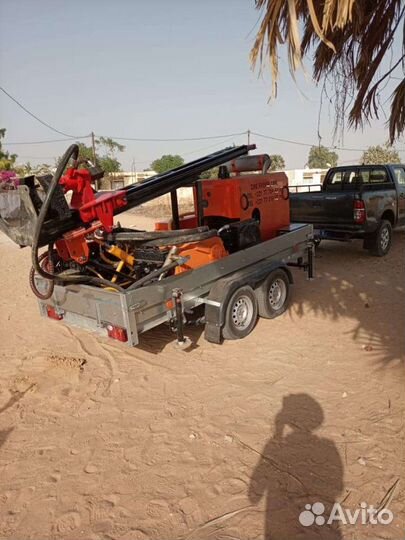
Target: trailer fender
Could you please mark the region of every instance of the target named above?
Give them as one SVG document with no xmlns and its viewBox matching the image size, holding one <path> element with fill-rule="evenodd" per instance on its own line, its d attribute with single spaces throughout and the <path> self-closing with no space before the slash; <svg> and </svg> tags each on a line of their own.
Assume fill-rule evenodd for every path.
<svg viewBox="0 0 405 540">
<path fill-rule="evenodd" d="M 254 289 L 263 282 L 270 273 L 276 269 L 282 268 L 286 273 L 291 284 L 293 283 L 293 277 L 291 271 L 285 263 L 279 262 L 271 262 L 263 261 L 253 266 L 234 273 L 217 281 L 210 290 L 205 307 L 205 331 L 204 336 L 207 341 L 218 344 L 222 342 L 221 330 L 225 320 L 225 313 L 228 300 L 237 289 L 243 286 L 249 285 Z"/>
</svg>

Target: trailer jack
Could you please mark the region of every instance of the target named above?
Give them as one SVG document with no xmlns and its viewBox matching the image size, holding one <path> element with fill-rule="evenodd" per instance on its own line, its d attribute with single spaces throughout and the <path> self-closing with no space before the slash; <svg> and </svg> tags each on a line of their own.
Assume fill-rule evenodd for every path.
<svg viewBox="0 0 405 540">
<path fill-rule="evenodd" d="M 177 336 L 176 343 L 176 347 L 179 349 L 184 350 L 190 347 L 192 343 L 190 339 L 184 335 L 184 324 L 183 301 L 183 291 L 179 288 L 175 288 L 172 292 L 172 297 L 173 303 L 175 310 L 175 317 L 173 321 L 173 328 L 175 331 Z"/>
<path fill-rule="evenodd" d="M 306 249 L 306 253 L 307 259 L 305 263 L 302 257 L 298 257 L 297 262 L 287 262 L 287 266 L 291 267 L 295 267 L 303 269 L 307 274 L 307 278 L 310 282 L 314 279 L 315 275 L 314 247 L 314 241 L 309 241 Z"/>
<path fill-rule="evenodd" d="M 307 251 L 307 266 L 308 264 L 307 272 L 308 280 L 313 280 L 314 278 L 314 245 L 312 242 L 308 244 Z"/>
</svg>

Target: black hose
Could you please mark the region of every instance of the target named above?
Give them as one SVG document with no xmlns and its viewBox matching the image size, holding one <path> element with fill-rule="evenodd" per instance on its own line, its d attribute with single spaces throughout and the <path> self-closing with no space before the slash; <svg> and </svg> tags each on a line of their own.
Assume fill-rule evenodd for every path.
<svg viewBox="0 0 405 540">
<path fill-rule="evenodd" d="M 126 290 L 135 290 L 144 285 L 150 281 L 158 277 L 162 274 L 180 265 L 182 265 L 189 260 L 189 257 L 181 257 L 165 266 L 155 270 L 144 276 L 134 283 L 129 286 Z"/>
<path fill-rule="evenodd" d="M 61 177 L 71 157 L 77 160 L 79 153 L 79 146 L 73 143 L 67 150 L 63 156 L 51 181 L 43 203 L 37 219 L 33 236 L 32 249 L 31 253 L 33 269 L 40 275 L 48 280 L 75 283 L 87 283 L 112 287 L 121 292 L 125 290 L 118 285 L 102 278 L 92 277 L 94 276 L 77 275 L 73 276 L 60 274 L 56 275 L 46 271 L 41 267 L 38 254 L 40 234 L 46 217 L 55 191 Z"/>
<path fill-rule="evenodd" d="M 208 239 L 212 237 L 217 236 L 217 231 L 214 229 L 200 233 L 194 234 L 186 234 L 177 237 L 161 238 L 154 240 L 149 241 L 142 244 L 142 247 L 161 247 L 177 245 L 193 243 L 199 242 Z"/>
<path fill-rule="evenodd" d="M 107 242 L 116 242 L 137 241 L 141 242 L 158 240 L 159 239 L 176 239 L 185 235 L 200 234 L 208 231 L 208 226 L 203 226 L 192 229 L 184 229 L 161 231 L 122 231 L 110 233 L 106 237 Z"/>
<path fill-rule="evenodd" d="M 37 219 L 33 236 L 32 248 L 31 255 L 33 268 L 38 274 L 47 279 L 55 280 L 55 275 L 47 272 L 41 268 L 38 255 L 39 244 L 39 240 L 43 225 L 51 203 L 53 195 L 61 177 L 72 155 L 77 161 L 79 150 L 78 144 L 72 144 L 68 149 L 63 156 L 51 181 L 43 203 Z"/>
</svg>

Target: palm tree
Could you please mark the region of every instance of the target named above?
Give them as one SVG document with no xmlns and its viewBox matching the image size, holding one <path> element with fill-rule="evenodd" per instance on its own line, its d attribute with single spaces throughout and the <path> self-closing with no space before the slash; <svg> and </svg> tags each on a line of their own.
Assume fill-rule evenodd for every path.
<svg viewBox="0 0 405 540">
<path fill-rule="evenodd" d="M 267 59 L 270 64 L 272 79 L 272 95 L 276 96 L 278 75 L 278 46 L 287 43 L 289 63 L 292 73 L 301 66 L 303 58 L 313 53 L 313 75 L 316 82 L 324 81 L 324 88 L 336 106 L 336 126 L 343 127 L 347 115 L 351 125 L 358 127 L 373 117 L 377 119 L 381 105 L 379 100 L 380 92 L 390 78 L 399 81 L 390 98 L 389 133 L 391 143 L 403 133 L 405 128 L 405 77 L 393 77 L 402 63 L 402 74 L 405 75 L 405 0 L 255 0 L 256 8 L 262 10 L 260 26 L 251 53 L 251 61 L 254 68 L 259 63 L 261 68 Z M 394 39 L 398 39 L 402 30 L 402 51 L 386 66 L 384 59 L 389 51 L 394 52 L 392 46 Z"/>
</svg>

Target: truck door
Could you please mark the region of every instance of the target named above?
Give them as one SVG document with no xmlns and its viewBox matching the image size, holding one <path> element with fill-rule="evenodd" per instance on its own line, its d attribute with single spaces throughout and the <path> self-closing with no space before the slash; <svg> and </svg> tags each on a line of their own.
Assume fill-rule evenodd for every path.
<svg viewBox="0 0 405 540">
<path fill-rule="evenodd" d="M 364 189 L 362 194 L 362 198 L 366 205 L 367 223 L 374 228 L 377 228 L 379 222 L 384 211 L 388 207 L 391 209 L 395 207 L 396 194 L 394 185 L 385 167 L 376 165 L 377 166 L 362 167 L 360 170 L 362 179 L 361 184 Z"/>
<path fill-rule="evenodd" d="M 397 188 L 398 197 L 397 210 L 398 214 L 397 217 L 398 221 L 398 225 L 402 226 L 405 225 L 405 166 L 401 165 L 393 167 L 394 176 Z"/>
<path fill-rule="evenodd" d="M 353 220 L 353 205 L 354 195 L 353 191 L 357 187 L 349 187 L 355 185 L 359 174 L 357 168 L 346 168 L 348 169 L 336 170 L 331 174 L 325 187 L 326 194 L 324 194 L 324 209 L 329 223 L 345 225 L 350 224 Z"/>
</svg>

